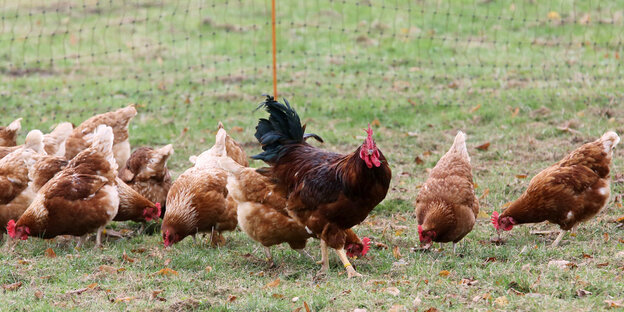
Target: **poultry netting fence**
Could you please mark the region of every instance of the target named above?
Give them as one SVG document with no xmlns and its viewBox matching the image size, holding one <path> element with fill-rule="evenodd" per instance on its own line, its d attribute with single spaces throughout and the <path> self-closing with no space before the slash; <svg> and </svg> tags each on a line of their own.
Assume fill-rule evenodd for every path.
<svg viewBox="0 0 624 312">
<path fill-rule="evenodd" d="M 277 39 L 278 87 L 280 95 L 297 102 L 298 108 L 311 116 L 340 117 L 339 111 L 366 110 L 383 113 L 418 109 L 424 106 L 470 106 L 485 104 L 519 107 L 533 103 L 545 105 L 559 100 L 607 105 L 623 98 L 623 71 L 624 1 L 490 1 L 486 0 L 436 1 L 310 0 L 312 1 L 277 1 Z M 271 3 L 267 0 L 228 1 L 206 0 L 178 1 L 55 1 L 41 0 L 5 1 L 0 4 L 0 121 L 5 124 L 20 115 L 25 123 L 46 128 L 57 122 L 67 120 L 77 123 L 94 114 L 133 103 L 139 108 L 138 126 L 154 121 L 163 126 L 176 122 L 169 132 L 180 132 L 176 127 L 213 124 L 219 119 L 239 120 L 246 118 L 264 93 L 272 93 L 271 58 Z M 137 135 L 148 141 L 158 132 Z"/>
</svg>

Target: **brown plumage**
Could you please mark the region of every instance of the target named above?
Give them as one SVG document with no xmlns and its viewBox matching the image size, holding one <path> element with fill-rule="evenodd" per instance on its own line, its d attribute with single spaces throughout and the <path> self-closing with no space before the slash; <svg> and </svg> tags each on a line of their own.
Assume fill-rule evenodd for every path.
<svg viewBox="0 0 624 312">
<path fill-rule="evenodd" d="M 421 188 L 415 202 L 419 236 L 420 242 L 429 245 L 433 242 L 452 242 L 455 251 L 455 244 L 471 231 L 475 223 L 479 210 L 478 200 L 475 195 L 470 159 L 465 145 L 466 135 L 461 131 L 456 135 L 453 145 L 430 172 L 427 180 Z"/>
<path fill-rule="evenodd" d="M 35 155 L 43 153 L 43 134 L 38 130 L 33 130 L 26 136 L 26 143 L 0 160 L 0 205 L 7 204 L 17 197 L 27 186 L 29 181 L 28 174 L 28 166 L 34 164 L 35 160 Z"/>
<path fill-rule="evenodd" d="M 128 127 L 129 123 L 137 113 L 136 109 L 132 105 L 115 111 L 97 115 L 90 118 L 74 129 L 66 141 L 66 158 L 71 159 L 81 151 L 88 147 L 89 143 L 85 139 L 85 135 L 92 133 L 98 125 L 102 124 L 111 127 L 114 133 L 113 153 L 119 167 L 123 169 L 130 155 L 130 149 Z"/>
<path fill-rule="evenodd" d="M 65 146 L 67 138 L 72 134 L 73 128 L 72 124 L 68 122 L 64 122 L 57 125 L 53 131 L 48 134 L 44 134 L 44 149 L 48 155 L 65 156 L 66 147 Z"/>
<path fill-rule="evenodd" d="M 39 236 L 43 238 L 50 238 L 60 235 L 68 235 L 81 236 L 98 230 L 96 247 L 101 244 L 101 230 L 117 213 L 119 202 L 119 198 L 115 183 L 115 178 L 117 174 L 117 165 L 112 153 L 113 139 L 113 132 L 110 127 L 102 125 L 96 128 L 95 133 L 88 135 L 86 139 L 93 144 L 75 156 L 62 171 L 57 174 L 37 192 L 34 200 L 17 222 L 11 221 L 8 227 L 9 235 L 13 238 L 25 239 L 29 236 Z"/>
<path fill-rule="evenodd" d="M 352 153 L 344 155 L 325 151 L 307 144 L 304 139 L 304 129 L 301 125 L 299 117 L 289 104 L 284 105 L 275 101 L 271 96 L 262 104 L 270 114 L 270 119 L 260 119 L 255 136 L 262 143 L 264 152 L 252 157 L 263 160 L 272 166 L 264 171 L 276 181 L 279 189 L 287 195 L 287 208 L 291 216 L 322 240 L 323 255 L 327 246 L 335 249 L 346 268 L 349 277 L 358 276 L 348 260 L 344 248 L 346 241 L 345 231 L 362 222 L 368 215 L 386 196 L 391 178 L 391 171 L 385 158 L 372 139 L 372 131 L 369 126 L 365 142 Z M 328 270 L 328 257 L 324 257 L 323 272 Z"/>
<path fill-rule="evenodd" d="M 552 246 L 557 246 L 566 231 L 572 229 L 580 222 L 586 221 L 597 214 L 607 204 L 610 193 L 610 181 L 609 172 L 614 148 L 620 141 L 619 135 L 611 131 L 604 134 L 600 139 L 583 145 L 555 164 L 545 169 L 532 178 L 525 192 L 501 214 L 494 212 L 492 218 L 493 223 L 498 232 L 511 230 L 514 225 L 547 221 L 559 225 L 562 230 Z"/>
<path fill-rule="evenodd" d="M 0 238 L 9 220 L 18 220 L 24 212 L 33 201 L 38 190 L 67 165 L 67 161 L 62 157 L 40 154 L 35 154 L 27 161 L 28 173 L 28 186 L 22 191 L 11 201 L 5 205 L 0 204 L 0 231 Z"/>
<path fill-rule="evenodd" d="M 43 146 L 46 153 L 50 155 L 64 156 L 65 152 L 65 141 L 71 132 L 72 131 L 72 127 L 71 123 L 60 123 L 51 133 L 43 135 Z M 0 146 L 0 159 L 23 146 L 22 144 L 18 146 L 14 146 L 8 147 Z"/>
<path fill-rule="evenodd" d="M 222 242 L 221 232 L 234 230 L 237 224 L 236 203 L 228 194 L 227 185 L 227 172 L 217 167 L 216 158 L 226 155 L 225 144 L 227 134 L 223 128 L 218 130 L 215 144 L 212 148 L 193 158 L 195 165 L 181 174 L 171 187 L 167 197 L 167 209 L 165 213 L 161 229 L 165 246 L 169 246 L 180 241 L 190 235 L 194 235 L 199 232 L 207 232 L 212 234 L 211 243 L 216 244 Z"/>
<path fill-rule="evenodd" d="M 163 217 L 166 210 L 166 198 L 172 183 L 171 177 L 167 165 L 167 161 L 173 153 L 173 149 L 172 145 L 167 145 L 159 149 L 154 149 L 146 147 L 142 147 L 133 152 L 126 165 L 119 173 L 119 177 L 133 189 L 153 203 L 160 203 L 161 207 L 161 217 Z"/>
<path fill-rule="evenodd" d="M 17 135 L 21 127 L 21 122 L 22 118 L 18 118 L 12 122 L 7 126 L 0 126 L 0 147 L 11 147 L 17 145 Z"/>
<path fill-rule="evenodd" d="M 229 172 L 227 187 L 231 196 L 237 203 L 237 214 L 238 224 L 245 233 L 265 247 L 265 252 L 268 258 L 272 259 L 269 247 L 286 242 L 293 249 L 301 253 L 306 244 L 307 239 L 314 236 L 306 231 L 304 226 L 288 215 L 286 208 L 286 197 L 278 191 L 271 179 L 260 174 L 255 169 L 242 166 L 229 157 L 223 157 L 218 160 L 219 166 Z"/>
<path fill-rule="evenodd" d="M 154 204 L 120 179 L 118 177 L 115 181 L 119 197 L 119 207 L 116 215 L 112 221 L 125 221 L 146 222 L 160 218 L 160 204 Z"/>
</svg>

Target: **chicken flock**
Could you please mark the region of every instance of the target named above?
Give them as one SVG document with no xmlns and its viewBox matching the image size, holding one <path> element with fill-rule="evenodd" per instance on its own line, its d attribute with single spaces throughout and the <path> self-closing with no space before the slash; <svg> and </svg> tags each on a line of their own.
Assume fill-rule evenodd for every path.
<svg viewBox="0 0 624 312">
<path fill-rule="evenodd" d="M 164 246 L 169 247 L 190 235 L 194 240 L 200 232 L 209 235 L 212 246 L 225 244 L 223 232 L 236 230 L 237 226 L 252 239 L 262 245 L 268 261 L 273 264 L 270 246 L 285 243 L 305 257 L 312 258 L 304 249 L 309 238 L 321 239 L 321 274 L 329 271 L 329 247 L 335 251 L 350 277 L 359 276 L 348 258 L 366 255 L 371 243 L 367 237 L 361 238 L 353 231 L 387 195 L 392 175 L 388 161 L 373 139 L 373 131 L 369 124 L 364 142 L 351 154 L 340 154 L 324 150 L 306 142 L 310 138 L 323 142 L 318 135 L 306 132 L 295 109 L 285 100 L 283 104 L 269 96 L 260 106 L 268 112 L 269 117 L 258 120 L 255 136 L 264 151 L 250 158 L 264 161 L 268 166 L 256 169 L 249 167 L 248 155 L 219 122 L 215 143 L 211 148 L 189 159 L 192 165 L 173 182 L 166 163 L 174 151 L 172 144 L 157 148 L 141 147 L 131 153 L 128 125 L 138 112 L 133 106 L 94 116 L 75 128 L 71 123 L 60 123 L 49 135 L 34 129 L 27 134 L 24 144 L 17 146 L 17 135 L 21 128 L 21 118 L 0 129 L 0 237 L 8 232 L 7 245 L 12 248 L 30 236 L 44 238 L 68 235 L 78 237 L 77 247 L 81 247 L 92 233 L 96 233 L 96 246 L 101 246 L 103 229 L 112 221 L 131 221 L 143 223 L 162 219 L 161 232 Z M 595 141 L 582 145 L 560 161 L 534 176 L 524 193 L 501 213 L 492 212 L 492 223 L 498 235 L 520 224 L 548 221 L 560 225 L 561 232 L 552 245 L 557 246 L 566 232 L 599 213 L 606 205 L 610 196 L 610 165 L 614 149 L 621 139 L 610 130 Z M 479 213 L 479 203 L 474 191 L 471 161 L 466 146 L 466 134 L 459 131 L 450 149 L 437 163 L 420 189 L 415 202 L 419 241 L 426 249 L 434 242 L 456 244 L 472 230 Z"/>
</svg>

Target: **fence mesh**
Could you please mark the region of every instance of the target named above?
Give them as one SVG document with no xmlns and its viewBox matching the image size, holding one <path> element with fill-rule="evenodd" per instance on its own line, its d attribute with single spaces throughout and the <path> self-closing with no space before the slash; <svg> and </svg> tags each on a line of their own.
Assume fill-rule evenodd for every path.
<svg viewBox="0 0 624 312">
<path fill-rule="evenodd" d="M 339 118 L 351 110 L 371 112 L 369 117 L 400 112 L 423 113 L 436 106 L 508 105 L 518 107 L 558 102 L 606 104 L 622 100 L 624 1 L 493 1 L 489 0 L 433 1 L 312 0 L 308 1 L 277 1 L 278 88 L 281 95 L 297 103 L 297 107 L 311 116 Z M 4 1 L 0 4 L 0 96 L 2 125 L 19 116 L 25 117 L 25 124 L 46 129 L 55 123 L 67 120 L 78 123 L 92 115 L 133 103 L 139 107 L 140 115 L 133 126 L 135 143 L 164 143 L 179 135 L 181 129 L 212 128 L 217 120 L 228 120 L 234 125 L 250 120 L 250 113 L 263 94 L 272 91 L 270 0 L 225 1 L 198 0 L 186 1 Z M 347 101 L 349 105 L 332 105 L 336 101 Z M 157 127 L 166 131 L 149 131 Z"/>
</svg>

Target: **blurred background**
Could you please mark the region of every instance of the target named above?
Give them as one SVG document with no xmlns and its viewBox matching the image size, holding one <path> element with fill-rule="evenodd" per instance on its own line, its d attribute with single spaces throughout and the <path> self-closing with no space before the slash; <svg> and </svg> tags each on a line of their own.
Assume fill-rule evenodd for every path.
<svg viewBox="0 0 624 312">
<path fill-rule="evenodd" d="M 438 120 L 442 128 L 454 127 L 444 119 L 472 122 L 470 114 L 480 110 L 479 122 L 496 122 L 498 110 L 508 111 L 510 115 L 527 115 L 545 105 L 550 111 L 568 110 L 572 113 L 589 105 L 603 107 L 619 105 L 624 96 L 623 61 L 624 1 L 494 1 L 490 0 L 430 1 L 313 0 L 313 1 L 277 1 L 278 88 L 280 96 L 286 97 L 315 130 L 339 145 L 343 131 L 355 137 L 371 121 L 405 133 L 425 131 L 428 123 Z M 174 142 L 179 160 L 210 146 L 217 120 L 222 120 L 249 147 L 258 148 L 252 136 L 259 113 L 252 113 L 264 93 L 272 93 L 270 0 L 119 1 L 59 1 L 27 0 L 0 2 L 0 123 L 5 125 L 17 117 L 24 117 L 23 129 L 40 128 L 45 131 L 58 122 L 67 120 L 77 124 L 90 116 L 134 103 L 140 111 L 131 126 L 132 145 L 162 145 Z M 360 140 L 346 139 L 353 147 Z"/>
</svg>

